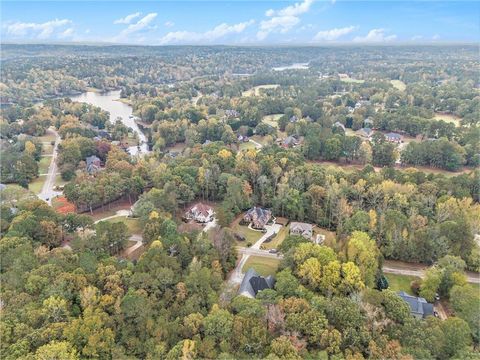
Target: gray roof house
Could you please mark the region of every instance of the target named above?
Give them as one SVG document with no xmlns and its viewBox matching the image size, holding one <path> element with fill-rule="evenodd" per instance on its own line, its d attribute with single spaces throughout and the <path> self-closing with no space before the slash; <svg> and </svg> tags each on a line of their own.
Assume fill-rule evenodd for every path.
<svg viewBox="0 0 480 360">
<path fill-rule="evenodd" d="M 363 137 L 368 138 L 370 138 L 373 134 L 373 130 L 370 128 L 363 128 L 359 130 L 358 129 L 358 134 Z"/>
<path fill-rule="evenodd" d="M 387 141 L 391 142 L 400 143 L 402 140 L 402 136 L 400 134 L 391 132 L 386 134 L 385 133 L 385 137 Z"/>
<path fill-rule="evenodd" d="M 339 127 L 343 129 L 345 132 L 345 126 L 341 123 L 338 121 L 334 123 L 333 126 L 334 127 Z"/>
<path fill-rule="evenodd" d="M 246 212 L 242 220 L 246 223 L 251 223 L 252 227 L 256 229 L 264 229 L 265 226 L 269 221 L 272 217 L 272 214 L 270 210 L 265 209 L 258 207 L 253 207 Z"/>
<path fill-rule="evenodd" d="M 428 316 L 433 315 L 433 304 L 427 302 L 424 298 L 412 296 L 403 291 L 398 292 L 398 294 L 403 300 L 407 302 L 410 307 L 411 314 L 418 319 L 422 319 Z"/>
<path fill-rule="evenodd" d="M 284 147 L 289 148 L 287 147 L 292 147 L 298 145 L 299 142 L 298 141 L 294 136 L 289 136 L 283 140 L 282 145 Z"/>
<path fill-rule="evenodd" d="M 101 162 L 101 161 L 97 156 L 93 155 L 86 158 L 86 169 L 89 174 L 93 174 L 99 171 L 100 170 Z"/>
<path fill-rule="evenodd" d="M 313 226 L 312 224 L 297 222 L 291 222 L 290 227 L 290 234 L 293 235 L 299 235 L 305 237 L 303 238 L 311 239 L 311 238 L 313 234 Z"/>
<path fill-rule="evenodd" d="M 266 289 L 272 289 L 275 283 L 275 280 L 273 276 L 262 277 L 251 267 L 246 273 L 239 288 L 238 295 L 245 296 L 251 298 L 255 298 L 258 293 L 259 292 Z"/>
</svg>

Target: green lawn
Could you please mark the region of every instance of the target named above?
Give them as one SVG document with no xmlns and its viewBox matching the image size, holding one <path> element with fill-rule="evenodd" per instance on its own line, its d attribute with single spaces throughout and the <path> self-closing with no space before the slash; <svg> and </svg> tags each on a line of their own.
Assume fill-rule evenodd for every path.
<svg viewBox="0 0 480 360">
<path fill-rule="evenodd" d="M 390 81 L 392 85 L 392 86 L 396 88 L 397 90 L 401 91 L 405 91 L 406 87 L 406 85 L 403 81 L 399 80 L 392 80 Z"/>
<path fill-rule="evenodd" d="M 255 143 L 254 145 L 252 142 L 241 142 L 239 146 L 239 150 L 245 150 L 252 149 L 256 149 Z"/>
<path fill-rule="evenodd" d="M 42 155 L 48 154 L 52 154 L 53 152 L 53 146 L 50 144 L 42 144 Z"/>
<path fill-rule="evenodd" d="M 460 122 L 461 118 L 455 115 L 451 114 L 445 114 L 435 113 L 434 115 L 434 119 L 437 120 L 443 120 L 443 121 L 455 124 L 456 126 L 460 126 Z"/>
<path fill-rule="evenodd" d="M 128 229 L 128 233 L 131 235 L 136 234 L 142 234 L 142 228 L 140 224 L 138 219 L 125 217 L 118 217 L 106 220 L 111 223 L 115 223 L 122 222 L 126 224 Z"/>
<path fill-rule="evenodd" d="M 48 156 L 46 157 L 41 157 L 38 165 L 39 167 L 39 173 L 42 174 L 47 173 L 48 171 L 48 169 L 52 159 L 53 158 Z"/>
<path fill-rule="evenodd" d="M 46 175 L 42 175 L 44 176 L 40 176 L 32 181 L 29 185 L 29 190 L 36 194 L 39 194 L 41 191 L 44 184 L 46 180 Z"/>
<path fill-rule="evenodd" d="M 262 85 L 256 86 L 242 93 L 242 96 L 247 97 L 252 96 L 256 96 L 260 95 L 260 90 L 265 89 L 274 89 L 280 86 L 279 84 L 272 84 L 268 85 Z"/>
<path fill-rule="evenodd" d="M 55 181 L 55 186 L 63 186 L 69 182 L 64 180 L 63 180 L 60 174 L 58 174 L 57 176 L 56 174 Z"/>
<path fill-rule="evenodd" d="M 278 268 L 280 261 L 279 259 L 262 257 L 254 256 L 250 256 L 241 271 L 245 273 L 248 269 L 253 267 L 257 273 L 263 276 L 274 275 Z"/>
<path fill-rule="evenodd" d="M 283 226 L 275 237 L 269 242 L 264 242 L 261 247 L 265 249 L 277 249 L 284 240 L 286 237 L 289 231 L 289 227 L 285 226 Z"/>
<path fill-rule="evenodd" d="M 260 239 L 263 235 L 263 233 L 259 231 L 255 231 L 250 229 L 246 226 L 242 225 L 237 225 L 233 228 L 234 232 L 235 232 L 240 234 L 244 236 L 246 240 L 244 241 L 237 241 L 237 245 L 241 246 L 246 247 L 249 242 L 251 246 L 252 245 Z"/>
<path fill-rule="evenodd" d="M 386 278 L 388 279 L 389 285 L 389 289 L 396 292 L 399 291 L 404 291 L 410 295 L 414 295 L 411 289 L 410 284 L 413 280 L 419 280 L 419 278 L 414 276 L 403 275 L 389 274 L 385 274 Z"/>
<path fill-rule="evenodd" d="M 262 122 L 263 122 L 275 128 L 278 128 L 278 120 L 284 115 L 282 114 L 274 114 L 270 115 L 267 115 L 263 117 Z"/>
<path fill-rule="evenodd" d="M 348 77 L 347 78 L 343 78 L 339 79 L 343 82 L 348 83 L 356 83 L 360 84 L 365 82 L 365 80 L 356 79 Z"/>
<path fill-rule="evenodd" d="M 40 141 L 43 142 L 48 142 L 55 141 L 55 135 L 47 132 L 45 135 L 36 138 Z"/>
</svg>

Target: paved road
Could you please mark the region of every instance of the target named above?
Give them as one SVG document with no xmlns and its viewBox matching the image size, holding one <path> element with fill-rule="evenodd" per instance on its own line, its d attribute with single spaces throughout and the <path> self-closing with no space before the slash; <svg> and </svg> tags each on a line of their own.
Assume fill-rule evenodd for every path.
<svg viewBox="0 0 480 360">
<path fill-rule="evenodd" d="M 282 226 L 278 224 L 274 224 L 272 225 L 266 225 L 267 232 L 263 234 L 263 236 L 254 244 L 249 248 L 245 248 L 253 253 L 248 252 L 242 253 L 242 257 L 231 274 L 229 280 L 229 282 L 233 284 L 242 282 L 244 275 L 242 269 L 250 256 L 251 255 L 255 255 L 255 251 L 262 255 L 258 256 L 268 256 L 264 253 L 270 254 L 266 251 L 260 250 L 260 247 L 267 238 L 275 233 L 278 233 Z"/>
<path fill-rule="evenodd" d="M 141 235 L 134 234 L 128 239 L 131 241 L 135 241 L 136 243 L 132 246 L 126 249 L 125 248 L 124 255 L 128 256 L 143 245 L 143 239 Z"/>
<path fill-rule="evenodd" d="M 62 193 L 53 189 L 55 184 L 55 178 L 57 174 L 57 166 L 56 162 L 58 153 L 58 146 L 61 140 L 60 137 L 56 131 L 52 129 L 46 130 L 55 134 L 55 141 L 53 149 L 53 152 L 51 156 L 51 160 L 46 179 L 41 191 L 38 195 L 39 198 L 45 201 L 50 205 L 52 198 Z"/>
<path fill-rule="evenodd" d="M 98 220 L 93 223 L 96 224 L 100 222 L 119 217 L 126 217 L 132 214 L 130 210 L 122 209 L 123 210 L 118 210 L 115 215 L 109 216 Z"/>
</svg>

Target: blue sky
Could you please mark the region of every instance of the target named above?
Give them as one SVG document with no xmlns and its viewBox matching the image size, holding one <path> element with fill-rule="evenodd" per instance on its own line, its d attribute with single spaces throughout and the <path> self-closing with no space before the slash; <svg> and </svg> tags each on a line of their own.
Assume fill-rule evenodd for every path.
<svg viewBox="0 0 480 360">
<path fill-rule="evenodd" d="M 453 42 L 479 42 L 480 3 L 475 1 L 345 1 L 341 0 L 257 1 L 134 1 L 18 1 L 2 1 L 1 6 L 2 19 L 1 36 L 3 42 L 105 42 L 152 45 L 197 44 L 296 44 L 354 43 Z"/>
</svg>

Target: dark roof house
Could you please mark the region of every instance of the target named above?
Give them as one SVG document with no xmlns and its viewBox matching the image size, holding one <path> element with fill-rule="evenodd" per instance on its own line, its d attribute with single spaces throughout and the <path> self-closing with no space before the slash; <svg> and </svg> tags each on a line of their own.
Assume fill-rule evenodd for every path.
<svg viewBox="0 0 480 360">
<path fill-rule="evenodd" d="M 268 223 L 272 216 L 271 210 L 267 210 L 259 207 L 253 207 L 245 213 L 244 218 L 243 216 L 243 221 L 247 223 L 251 223 L 252 227 L 256 229 L 264 229 L 265 225 Z"/>
<path fill-rule="evenodd" d="M 246 273 L 240 286 L 238 291 L 239 295 L 245 296 L 251 298 L 255 298 L 258 293 L 259 292 L 266 289 L 272 289 L 275 283 L 275 280 L 273 276 L 262 277 L 251 267 Z"/>
<path fill-rule="evenodd" d="M 424 298 L 412 296 L 401 290 L 398 294 L 403 300 L 407 302 L 410 307 L 411 314 L 417 318 L 422 319 L 428 316 L 433 315 L 433 304 L 427 302 Z"/>
<path fill-rule="evenodd" d="M 93 155 L 86 158 L 86 169 L 89 174 L 93 174 L 99 171 L 100 170 L 101 162 L 101 161 L 97 156 Z"/>
</svg>

